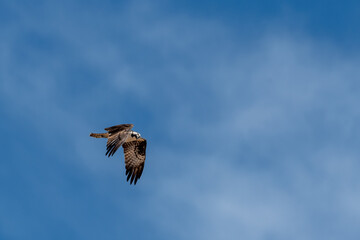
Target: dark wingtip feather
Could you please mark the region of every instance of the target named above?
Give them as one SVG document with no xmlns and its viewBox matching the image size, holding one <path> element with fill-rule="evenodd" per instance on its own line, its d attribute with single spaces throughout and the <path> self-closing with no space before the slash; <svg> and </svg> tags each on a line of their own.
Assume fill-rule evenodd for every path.
<svg viewBox="0 0 360 240">
<path fill-rule="evenodd" d="M 131 172 L 129 172 L 127 176 L 127 180 L 128 182 L 131 176 Z"/>
<path fill-rule="evenodd" d="M 132 184 L 134 180 L 135 176 L 135 174 L 133 172 L 130 182 L 130 184 Z"/>
<path fill-rule="evenodd" d="M 111 155 L 110 154 L 111 150 L 112 149 L 108 148 L 105 154 L 106 156 L 110 157 Z"/>
<path fill-rule="evenodd" d="M 107 150 L 105 155 L 109 157 L 114 155 L 115 151 L 116 152 L 115 148 L 115 144 L 112 143 L 107 146 Z"/>
</svg>

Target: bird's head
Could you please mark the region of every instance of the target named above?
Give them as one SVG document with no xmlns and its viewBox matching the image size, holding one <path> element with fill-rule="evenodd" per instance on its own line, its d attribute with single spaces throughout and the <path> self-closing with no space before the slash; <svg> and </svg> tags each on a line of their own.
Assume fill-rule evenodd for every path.
<svg viewBox="0 0 360 240">
<path fill-rule="evenodd" d="M 140 133 L 134 132 L 132 132 L 131 135 L 131 137 L 135 137 L 133 138 L 139 139 L 141 137 Z"/>
</svg>

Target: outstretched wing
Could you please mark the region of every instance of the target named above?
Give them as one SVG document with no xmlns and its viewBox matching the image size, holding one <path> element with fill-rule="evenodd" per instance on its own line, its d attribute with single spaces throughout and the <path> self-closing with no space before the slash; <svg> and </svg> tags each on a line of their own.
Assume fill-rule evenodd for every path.
<svg viewBox="0 0 360 240">
<path fill-rule="evenodd" d="M 118 125 L 107 128 L 104 130 L 108 131 L 109 135 L 107 143 L 107 150 L 106 155 L 109 157 L 113 155 L 117 150 L 126 140 L 129 135 L 131 128 L 132 130 L 133 124 L 120 124 L 122 125 Z"/>
<path fill-rule="evenodd" d="M 141 176 L 143 171 L 146 155 L 146 147 L 147 143 L 145 138 L 140 138 L 134 141 L 128 142 L 127 142 L 123 144 L 125 159 L 125 163 L 127 179 L 128 182 L 130 178 L 130 183 L 131 185 L 134 180 L 134 185 L 135 185 L 137 181 Z"/>
</svg>

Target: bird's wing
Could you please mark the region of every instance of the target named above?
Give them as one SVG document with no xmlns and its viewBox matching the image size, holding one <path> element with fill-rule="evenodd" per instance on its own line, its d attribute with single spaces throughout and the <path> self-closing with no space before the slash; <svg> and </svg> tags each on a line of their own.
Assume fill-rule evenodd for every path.
<svg viewBox="0 0 360 240">
<path fill-rule="evenodd" d="M 133 126 L 133 124 L 120 124 L 122 125 L 118 125 L 107 128 L 104 130 L 108 131 L 109 135 L 107 143 L 107 150 L 106 155 L 109 157 L 113 155 L 117 150 L 126 140 Z"/>
<path fill-rule="evenodd" d="M 131 185 L 134 180 L 134 185 L 135 185 L 137 181 L 141 176 L 143 171 L 146 155 L 146 147 L 147 143 L 146 139 L 142 138 L 140 138 L 134 141 L 128 142 L 127 142 L 123 144 L 125 159 L 125 163 L 127 179 L 128 182 L 130 178 L 130 183 Z"/>
</svg>

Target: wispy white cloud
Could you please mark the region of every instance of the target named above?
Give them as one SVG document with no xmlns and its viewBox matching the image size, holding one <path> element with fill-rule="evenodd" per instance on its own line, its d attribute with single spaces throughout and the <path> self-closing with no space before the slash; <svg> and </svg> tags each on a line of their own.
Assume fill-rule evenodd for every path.
<svg viewBox="0 0 360 240">
<path fill-rule="evenodd" d="M 79 174 L 89 175 L 96 179 L 121 179 L 122 162 L 108 161 L 105 166 L 98 156 L 103 156 L 103 143 L 94 144 L 86 137 L 94 126 L 104 127 L 120 121 L 136 121 L 149 140 L 148 157 L 143 178 L 137 187 L 138 195 L 128 191 L 126 198 L 118 192 L 112 194 L 115 185 L 104 186 L 111 181 L 103 180 L 97 184 L 89 179 L 93 191 L 98 195 L 106 195 L 109 199 L 100 198 L 130 222 L 140 221 L 165 236 L 181 239 L 192 237 L 212 239 L 237 239 L 241 238 L 262 239 L 335 239 L 345 236 L 351 240 L 360 235 L 354 223 L 360 218 L 357 169 L 359 169 L 356 132 L 359 113 L 356 103 L 360 100 L 357 92 L 358 58 L 343 56 L 337 52 L 336 46 L 325 45 L 305 34 L 298 34 L 295 39 L 290 32 L 267 32 L 252 42 L 239 38 L 231 28 L 213 20 L 197 18 L 187 15 L 170 15 L 160 6 L 133 4 L 124 5 L 119 13 L 109 14 L 98 12 L 97 18 L 91 18 L 94 11 L 77 14 L 63 5 L 34 9 L 47 16 L 45 22 L 18 6 L 13 6 L 20 18 L 0 42 L 1 49 L 8 49 L 1 56 L 1 99 L 7 113 L 29 121 L 44 139 L 44 147 L 51 147 L 54 154 L 63 157 L 64 164 L 74 167 Z M 79 216 L 66 221 L 71 214 L 54 213 L 80 236 L 86 236 L 86 226 L 76 223 Z M 40 40 L 54 44 L 54 51 L 42 52 L 43 45 L 29 42 L 23 30 L 36 34 Z M 49 132 L 57 137 L 52 143 L 46 140 Z M 62 189 L 53 193 L 54 200 L 63 194 Z M 64 153 L 58 145 L 67 145 L 69 152 Z M 125 220 L 115 219 L 120 226 Z M 120 229 L 113 234 L 122 235 Z M 30 54 L 23 60 L 23 53 Z"/>
</svg>

